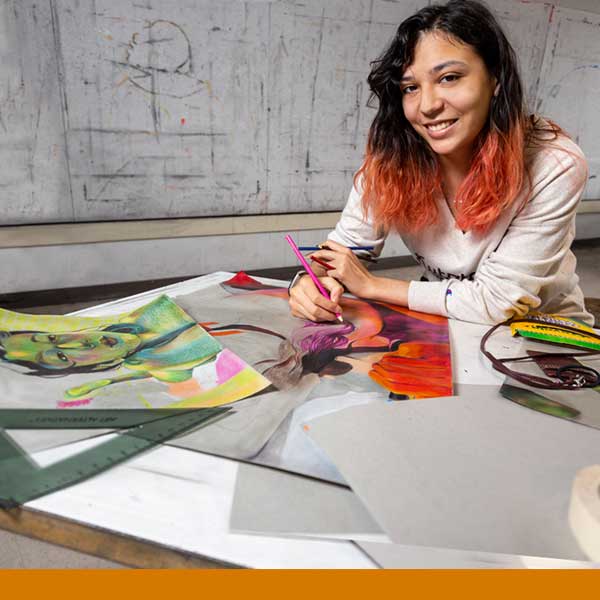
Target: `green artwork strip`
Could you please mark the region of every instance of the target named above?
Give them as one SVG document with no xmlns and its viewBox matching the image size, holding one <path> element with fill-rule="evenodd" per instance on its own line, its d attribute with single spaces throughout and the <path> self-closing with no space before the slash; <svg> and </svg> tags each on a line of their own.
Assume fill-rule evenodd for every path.
<svg viewBox="0 0 600 600">
<path fill-rule="evenodd" d="M 573 420 L 580 416 L 580 411 L 574 408 L 550 399 L 530 390 L 510 385 L 511 384 L 503 384 L 500 390 L 501 395 L 506 398 L 523 406 L 543 413 L 561 418 Z"/>
</svg>

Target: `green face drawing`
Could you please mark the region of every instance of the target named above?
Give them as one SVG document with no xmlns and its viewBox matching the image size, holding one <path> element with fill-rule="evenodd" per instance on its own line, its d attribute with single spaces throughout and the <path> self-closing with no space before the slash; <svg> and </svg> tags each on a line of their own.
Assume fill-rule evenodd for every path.
<svg viewBox="0 0 600 600">
<path fill-rule="evenodd" d="M 0 344 L 5 352 L 3 359 L 9 361 L 24 361 L 34 363 L 43 368 L 60 370 L 119 362 L 136 350 L 141 342 L 137 335 L 123 333 L 96 331 L 88 331 L 79 333 L 14 333 L 0 339 Z"/>
</svg>

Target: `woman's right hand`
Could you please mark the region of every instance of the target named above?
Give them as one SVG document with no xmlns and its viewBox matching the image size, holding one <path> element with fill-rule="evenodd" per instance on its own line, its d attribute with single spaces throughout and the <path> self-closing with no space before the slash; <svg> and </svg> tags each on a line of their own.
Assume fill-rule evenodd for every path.
<svg viewBox="0 0 600 600">
<path fill-rule="evenodd" d="M 298 281 L 290 290 L 289 304 L 292 315 L 296 317 L 317 322 L 322 321 L 332 321 L 336 320 L 336 313 L 340 314 L 342 312 L 338 302 L 344 290 L 341 284 L 331 277 L 318 277 L 321 284 L 329 291 L 331 301 L 324 297 L 308 275 L 304 275 Z"/>
</svg>

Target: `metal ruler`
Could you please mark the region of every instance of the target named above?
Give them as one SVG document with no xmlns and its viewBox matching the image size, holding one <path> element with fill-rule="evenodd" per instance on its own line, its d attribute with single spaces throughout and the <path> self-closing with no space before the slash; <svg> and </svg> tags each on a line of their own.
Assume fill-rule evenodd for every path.
<svg viewBox="0 0 600 600">
<path fill-rule="evenodd" d="M 32 409 L 0 410 L 0 508 L 13 508 L 34 499 L 77 483 L 89 478 L 192 429 L 204 426 L 228 412 L 228 407 L 191 409 L 71 410 L 42 410 Z M 15 429 L 103 429 L 107 428 L 120 430 L 117 436 L 101 444 L 43 468 L 38 466 L 25 451 L 8 436 L 4 430 Z"/>
</svg>

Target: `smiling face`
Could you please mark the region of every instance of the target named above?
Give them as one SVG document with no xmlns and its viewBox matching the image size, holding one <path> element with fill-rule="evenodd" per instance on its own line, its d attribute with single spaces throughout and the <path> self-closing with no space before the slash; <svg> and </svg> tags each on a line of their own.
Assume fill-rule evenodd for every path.
<svg viewBox="0 0 600 600">
<path fill-rule="evenodd" d="M 404 114 L 412 126 L 438 156 L 469 163 L 473 153 L 474 143 L 487 121 L 491 102 L 496 86 L 496 80 L 488 71 L 482 59 L 473 48 L 457 39 L 439 32 L 429 32 L 422 35 L 415 48 L 413 61 L 404 72 L 400 83 Z"/>
<path fill-rule="evenodd" d="M 25 362 L 34 363 L 43 368 L 54 370 L 60 370 L 97 365 L 104 365 L 120 361 L 133 352 L 141 344 L 138 336 L 130 334 L 96 331 L 89 331 L 80 333 L 15 333 L 4 335 L 0 338 L 0 344 L 3 349 L 3 360 L 14 362 Z"/>
</svg>

